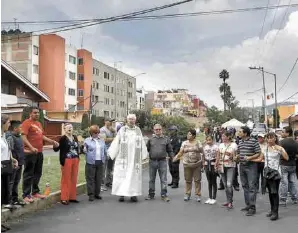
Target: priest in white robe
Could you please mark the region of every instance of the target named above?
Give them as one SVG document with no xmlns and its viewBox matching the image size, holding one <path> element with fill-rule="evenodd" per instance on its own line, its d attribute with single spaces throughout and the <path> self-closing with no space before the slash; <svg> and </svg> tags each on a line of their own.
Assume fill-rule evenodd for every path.
<svg viewBox="0 0 298 233">
<path fill-rule="evenodd" d="M 147 158 L 148 153 L 144 139 L 140 128 L 135 125 L 136 121 L 136 117 L 133 113 L 127 116 L 127 125 L 124 126 L 119 130 L 108 151 L 108 155 L 113 161 L 115 158 L 115 162 L 113 175 L 112 194 L 120 197 L 119 201 L 123 202 L 125 197 L 130 197 L 132 202 L 138 202 L 137 196 L 142 196 L 142 161 Z"/>
</svg>

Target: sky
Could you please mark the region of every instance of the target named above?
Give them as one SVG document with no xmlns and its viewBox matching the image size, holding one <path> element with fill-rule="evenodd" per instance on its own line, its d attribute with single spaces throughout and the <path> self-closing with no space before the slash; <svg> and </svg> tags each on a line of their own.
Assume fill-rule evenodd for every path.
<svg viewBox="0 0 298 233">
<path fill-rule="evenodd" d="M 162 90 L 172 88 L 185 88 L 206 102 L 209 106 L 214 105 L 223 109 L 223 104 L 220 97 L 219 88 L 221 81 L 218 74 L 224 69 L 228 70 L 230 77 L 228 81 L 233 93 L 242 106 L 252 106 L 253 101 L 256 106 L 261 104 L 263 91 L 253 92 L 262 88 L 262 74 L 256 70 L 249 70 L 249 66 L 262 66 L 265 70 L 277 75 L 278 102 L 285 100 L 298 90 L 298 64 L 284 87 L 279 90 L 287 78 L 294 63 L 298 56 L 298 6 L 276 10 L 269 10 L 262 30 L 266 10 L 251 12 L 202 16 L 176 19 L 116 22 L 60 33 L 66 39 L 67 43 L 80 48 L 82 44 L 84 48 L 92 51 L 94 58 L 112 66 L 116 65 L 121 70 L 133 76 L 145 72 L 146 74 L 137 77 L 137 87 L 143 87 L 147 90 Z M 90 0 L 86 1 L 80 0 L 64 0 L 30 0 L 31 5 L 25 0 L 2 0 L 2 21 L 18 21 L 104 18 L 176 2 L 179 0 Z M 196 0 L 189 3 L 153 13 L 147 15 L 153 15 L 231 9 L 264 6 L 268 5 L 268 0 Z M 52 25 L 20 25 L 20 30 L 31 31 L 60 26 Z M 265 75 L 266 94 L 274 93 L 274 80 L 272 75 Z M 270 5 L 294 3 L 298 3 L 298 0 L 269 0 Z M 2 25 L 2 29 L 13 29 L 14 25 Z M 298 95 L 296 95 L 289 101 L 298 101 Z M 267 100 L 267 104 L 275 103 L 272 99 Z"/>
</svg>

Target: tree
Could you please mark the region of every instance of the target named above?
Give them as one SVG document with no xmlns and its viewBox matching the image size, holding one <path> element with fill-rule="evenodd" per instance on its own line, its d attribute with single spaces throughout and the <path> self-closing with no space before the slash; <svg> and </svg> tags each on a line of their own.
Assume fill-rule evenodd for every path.
<svg viewBox="0 0 298 233">
<path fill-rule="evenodd" d="M 29 119 L 30 115 L 31 107 L 25 107 L 23 108 L 22 117 L 22 121 L 26 121 L 24 120 Z"/>
<path fill-rule="evenodd" d="M 280 117 L 279 110 L 277 109 L 273 109 L 273 127 L 275 128 L 279 128 L 280 122 Z M 276 113 L 277 115 L 277 122 L 276 119 Z"/>
<path fill-rule="evenodd" d="M 135 110 L 131 111 L 131 113 L 136 115 L 137 120 L 137 124 L 141 129 L 145 129 L 145 128 L 147 125 L 148 121 L 150 121 L 150 119 L 151 115 L 149 111 L 141 110 Z"/>
<path fill-rule="evenodd" d="M 231 88 L 228 83 L 223 83 L 220 87 L 219 89 L 220 93 L 224 93 L 221 96 L 222 99 L 225 105 L 225 111 L 228 106 L 228 108 L 229 112 L 230 111 L 235 108 L 239 105 L 239 102 L 235 100 L 235 98 L 232 93 Z"/>
<path fill-rule="evenodd" d="M 227 121 L 227 116 L 224 112 L 220 110 L 215 106 L 211 106 L 210 108 L 207 108 L 207 112 L 206 115 L 208 119 L 209 123 L 216 124 L 222 124 Z"/>
<path fill-rule="evenodd" d="M 221 71 L 219 75 L 219 78 L 223 80 L 223 85 L 222 83 L 223 91 L 223 96 L 222 98 L 224 102 L 224 111 L 226 111 L 226 90 L 227 92 L 226 87 L 226 80 L 229 79 L 229 72 L 228 74 L 227 69 L 226 71 L 225 69 Z"/>
<path fill-rule="evenodd" d="M 41 122 L 42 127 L 44 127 L 44 114 L 42 109 L 40 109 L 39 120 L 40 124 Z"/>
<path fill-rule="evenodd" d="M 97 125 L 97 120 L 96 115 L 93 115 L 92 113 L 91 118 L 91 125 Z"/>
<path fill-rule="evenodd" d="M 89 115 L 86 113 L 84 113 L 82 117 L 81 125 L 81 129 L 84 130 L 88 128 L 90 124 L 88 123 L 90 123 L 89 120 Z"/>
</svg>

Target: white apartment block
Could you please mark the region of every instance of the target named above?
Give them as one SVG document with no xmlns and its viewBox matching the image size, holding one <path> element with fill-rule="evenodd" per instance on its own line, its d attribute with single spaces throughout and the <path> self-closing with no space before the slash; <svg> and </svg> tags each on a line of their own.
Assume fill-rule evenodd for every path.
<svg viewBox="0 0 298 233">
<path fill-rule="evenodd" d="M 140 110 L 144 110 L 145 108 L 145 100 L 146 92 L 143 87 L 136 90 L 137 103 L 137 105 L 136 109 Z"/>
<path fill-rule="evenodd" d="M 77 54 L 77 49 L 74 47 L 70 45 L 65 45 L 65 94 L 64 92 L 65 97 L 64 102 L 64 106 L 65 110 L 74 111 L 76 110 L 77 100 L 78 91 L 77 88 L 77 61 L 78 63 Z"/>
<path fill-rule="evenodd" d="M 129 112 L 137 108 L 136 103 L 136 79 L 124 73 L 97 60 L 93 59 L 93 73 L 92 96 L 93 114 L 99 116 L 110 117 L 115 119 L 119 121 L 123 121 L 126 117 Z"/>
</svg>

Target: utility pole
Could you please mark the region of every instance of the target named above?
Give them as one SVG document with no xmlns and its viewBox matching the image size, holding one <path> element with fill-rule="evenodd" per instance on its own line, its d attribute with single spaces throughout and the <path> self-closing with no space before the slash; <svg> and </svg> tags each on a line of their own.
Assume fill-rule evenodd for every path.
<svg viewBox="0 0 298 233">
<path fill-rule="evenodd" d="M 274 75 L 275 89 L 275 128 L 278 128 L 278 116 L 277 101 L 277 87 L 276 74 L 272 74 Z"/>
<path fill-rule="evenodd" d="M 264 69 L 263 67 L 259 67 L 259 68 L 262 72 L 263 87 L 264 99 L 263 105 L 264 111 L 265 124 L 267 125 L 268 128 L 267 122 L 267 118 L 266 103 L 266 93 L 265 82 Z"/>
</svg>

